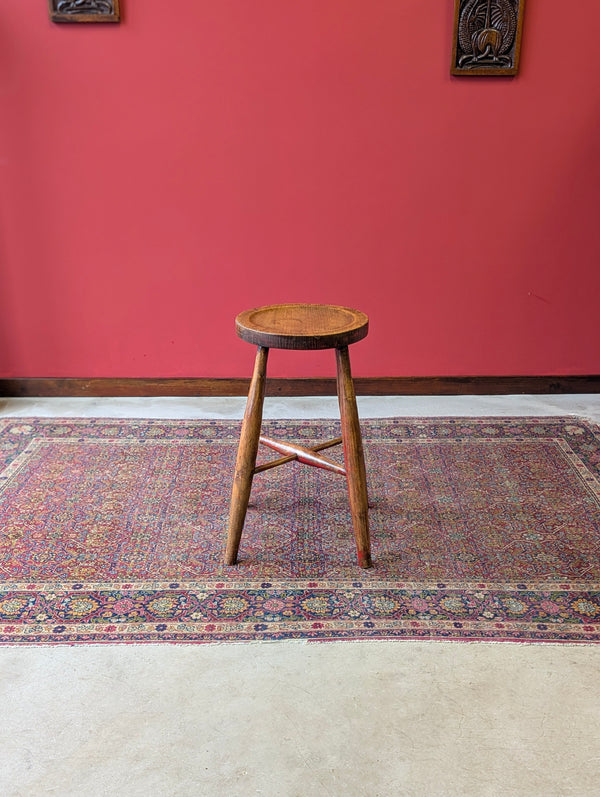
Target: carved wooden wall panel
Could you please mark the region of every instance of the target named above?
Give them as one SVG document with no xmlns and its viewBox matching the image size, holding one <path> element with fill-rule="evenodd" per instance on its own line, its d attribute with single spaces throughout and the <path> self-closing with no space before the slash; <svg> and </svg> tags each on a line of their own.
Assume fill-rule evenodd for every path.
<svg viewBox="0 0 600 797">
<path fill-rule="evenodd" d="M 516 75 L 518 71 L 523 17 L 524 0 L 455 0 L 455 14 L 453 48 L 451 73 L 455 75 Z"/>
<path fill-rule="evenodd" d="M 55 22 L 119 22 L 120 18 L 119 0 L 49 0 L 50 19 Z"/>
</svg>

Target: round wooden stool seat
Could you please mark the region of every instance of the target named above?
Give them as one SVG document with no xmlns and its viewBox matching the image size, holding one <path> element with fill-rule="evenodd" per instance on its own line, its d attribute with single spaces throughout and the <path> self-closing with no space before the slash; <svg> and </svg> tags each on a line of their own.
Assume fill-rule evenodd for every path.
<svg viewBox="0 0 600 797">
<path fill-rule="evenodd" d="M 236 317 L 236 330 L 239 337 L 250 343 L 267 348 L 306 350 L 337 348 L 348 346 L 364 338 L 368 333 L 368 317 L 362 312 L 349 308 L 333 305 L 303 304 L 280 304 L 262 307 L 242 312 Z"/>
</svg>

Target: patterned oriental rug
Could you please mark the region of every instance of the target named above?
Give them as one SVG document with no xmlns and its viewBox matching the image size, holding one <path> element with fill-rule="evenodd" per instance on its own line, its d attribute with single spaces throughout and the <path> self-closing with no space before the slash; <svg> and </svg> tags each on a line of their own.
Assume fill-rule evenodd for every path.
<svg viewBox="0 0 600 797">
<path fill-rule="evenodd" d="M 370 515 L 374 569 L 358 568 L 344 478 L 294 462 L 256 476 L 237 567 L 222 566 L 230 491 L 239 430 L 238 422 L 15 418 L 0 420 L 0 642 L 9 643 L 193 642 L 298 639 L 423 639 L 597 642 L 600 638 L 600 427 L 574 418 L 394 419 L 362 421 L 371 503 Z M 264 425 L 269 436 L 310 445 L 339 435 L 336 421 L 270 421 Z M 340 448 L 328 451 L 331 458 L 342 457 Z M 268 460 L 272 453 L 266 449 L 259 456 Z"/>
</svg>

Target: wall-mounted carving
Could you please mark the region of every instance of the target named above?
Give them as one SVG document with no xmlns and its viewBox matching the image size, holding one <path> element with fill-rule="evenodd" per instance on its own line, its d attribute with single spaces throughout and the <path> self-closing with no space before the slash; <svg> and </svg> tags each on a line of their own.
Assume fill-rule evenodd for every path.
<svg viewBox="0 0 600 797">
<path fill-rule="evenodd" d="M 455 0 L 455 14 L 453 48 L 451 71 L 452 75 L 516 75 L 518 71 L 523 17 L 524 0 Z"/>
<path fill-rule="evenodd" d="M 49 0 L 50 19 L 55 22 L 119 22 L 120 18 L 119 0 Z"/>
</svg>

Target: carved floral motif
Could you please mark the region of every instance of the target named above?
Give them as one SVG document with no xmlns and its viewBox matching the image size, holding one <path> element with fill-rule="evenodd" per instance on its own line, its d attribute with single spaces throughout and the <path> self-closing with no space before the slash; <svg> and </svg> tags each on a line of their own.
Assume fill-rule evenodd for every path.
<svg viewBox="0 0 600 797">
<path fill-rule="evenodd" d="M 52 21 L 119 21 L 119 0 L 49 0 L 50 4 L 50 13 Z"/>
<path fill-rule="evenodd" d="M 456 0 L 455 40 L 454 44 L 452 70 L 453 74 L 516 74 L 518 67 L 523 0 Z"/>
<path fill-rule="evenodd" d="M 56 4 L 56 9 L 59 13 L 72 14 L 82 13 L 95 14 L 109 14 L 114 13 L 114 7 L 111 0 L 59 0 Z"/>
</svg>

